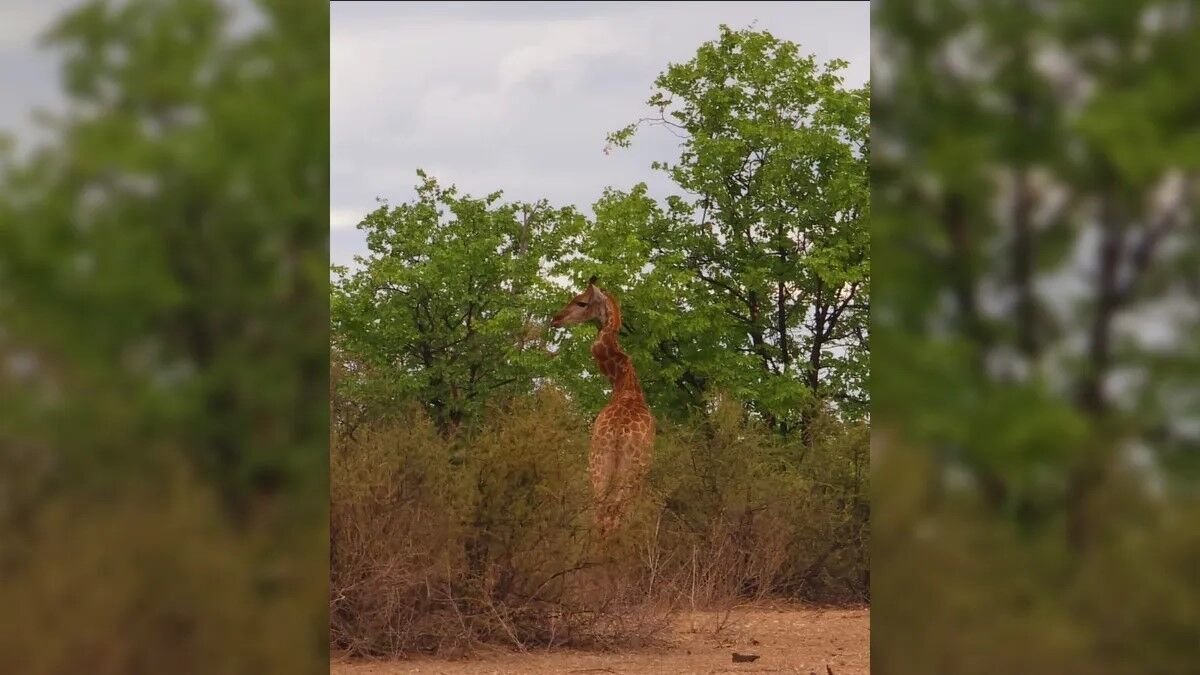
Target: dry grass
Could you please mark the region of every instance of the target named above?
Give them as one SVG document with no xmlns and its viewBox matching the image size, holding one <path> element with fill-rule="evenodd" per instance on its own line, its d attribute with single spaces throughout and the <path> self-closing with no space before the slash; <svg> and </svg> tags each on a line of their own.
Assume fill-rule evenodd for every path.
<svg viewBox="0 0 1200 675">
<path fill-rule="evenodd" d="M 560 393 L 548 390 L 495 411 L 484 428 L 452 438 L 441 437 L 431 422 L 416 410 L 335 436 L 332 445 L 330 636 L 332 648 L 353 657 L 406 656 L 421 653 L 464 655 L 493 644 L 523 652 L 554 648 L 640 648 L 659 645 L 675 614 L 782 596 L 851 602 L 866 600 L 866 512 L 860 507 L 865 484 L 853 482 L 847 453 L 833 452 L 859 440 L 846 430 L 811 449 L 804 463 L 796 462 L 796 450 L 745 422 L 737 406 L 723 405 L 708 419 L 691 427 L 665 429 L 658 443 L 650 487 L 618 537 L 600 544 L 591 533 L 590 490 L 585 476 L 588 423 Z"/>
<path fill-rule="evenodd" d="M 98 675 L 129 673 L 192 673 L 310 672 L 325 659 L 318 630 L 324 619 L 320 601 L 324 588 L 320 554 L 295 555 L 302 545 L 290 544 L 288 557 L 272 553 L 273 533 L 231 529 L 211 489 L 182 472 L 105 498 L 58 495 L 44 502 L 25 528 L 5 530 L 0 558 L 0 594 L 10 611 L 0 635 L 0 672 L 29 674 L 90 673 Z M 316 528 L 296 533 L 297 541 L 319 543 L 321 532 Z"/>
</svg>

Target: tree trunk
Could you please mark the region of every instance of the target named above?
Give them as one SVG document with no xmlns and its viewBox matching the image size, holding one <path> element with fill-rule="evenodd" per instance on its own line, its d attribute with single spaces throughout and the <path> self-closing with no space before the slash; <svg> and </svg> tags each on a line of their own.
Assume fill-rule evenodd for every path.
<svg viewBox="0 0 1200 675">
<path fill-rule="evenodd" d="M 1016 292 L 1016 323 L 1018 348 L 1027 359 L 1035 359 L 1038 353 L 1037 310 L 1033 290 L 1033 276 L 1036 252 L 1034 246 L 1031 218 L 1033 204 L 1026 176 L 1023 171 L 1018 171 L 1016 178 L 1013 211 L 1014 236 L 1012 254 L 1012 277 Z"/>
</svg>

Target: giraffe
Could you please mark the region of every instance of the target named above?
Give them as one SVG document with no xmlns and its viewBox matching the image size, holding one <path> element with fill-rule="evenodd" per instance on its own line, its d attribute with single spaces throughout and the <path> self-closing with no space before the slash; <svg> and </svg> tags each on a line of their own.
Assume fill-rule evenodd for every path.
<svg viewBox="0 0 1200 675">
<path fill-rule="evenodd" d="M 655 434 L 655 425 L 630 357 L 622 351 L 618 343 L 618 332 L 621 326 L 621 316 L 619 306 L 614 296 L 595 285 L 597 277 L 593 275 L 584 291 L 574 297 L 552 320 L 550 325 L 556 329 L 596 320 L 601 328 L 590 351 L 599 368 L 613 387 L 610 402 L 598 415 L 593 426 L 589 457 L 589 475 L 592 485 L 596 524 L 601 536 L 607 536 L 619 526 L 630 502 L 639 492 L 649 467 L 651 450 Z"/>
</svg>

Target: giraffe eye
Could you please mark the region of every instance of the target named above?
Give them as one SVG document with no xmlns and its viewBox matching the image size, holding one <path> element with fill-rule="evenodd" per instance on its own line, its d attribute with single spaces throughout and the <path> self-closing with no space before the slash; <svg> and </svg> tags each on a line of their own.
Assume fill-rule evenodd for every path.
<svg viewBox="0 0 1200 675">
<path fill-rule="evenodd" d="M 576 302 L 577 305 L 581 307 L 587 307 L 588 305 L 588 303 L 584 302 Z"/>
</svg>

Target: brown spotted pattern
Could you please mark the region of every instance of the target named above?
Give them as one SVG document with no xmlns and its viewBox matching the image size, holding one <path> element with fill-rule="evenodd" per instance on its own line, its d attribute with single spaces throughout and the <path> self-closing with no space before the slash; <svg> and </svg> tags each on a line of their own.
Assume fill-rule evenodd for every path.
<svg viewBox="0 0 1200 675">
<path fill-rule="evenodd" d="M 589 474 L 592 484 L 596 525 L 603 536 L 619 527 L 630 504 L 640 493 L 650 466 L 650 457 L 655 435 L 655 425 L 631 360 L 620 348 L 617 337 L 621 324 L 620 307 L 613 296 L 595 286 L 593 277 L 585 290 L 570 301 L 551 321 L 553 327 L 565 327 L 589 321 L 598 321 L 602 327 L 590 350 L 599 368 L 613 387 L 610 402 L 598 415 L 593 428 L 589 460 Z"/>
</svg>

